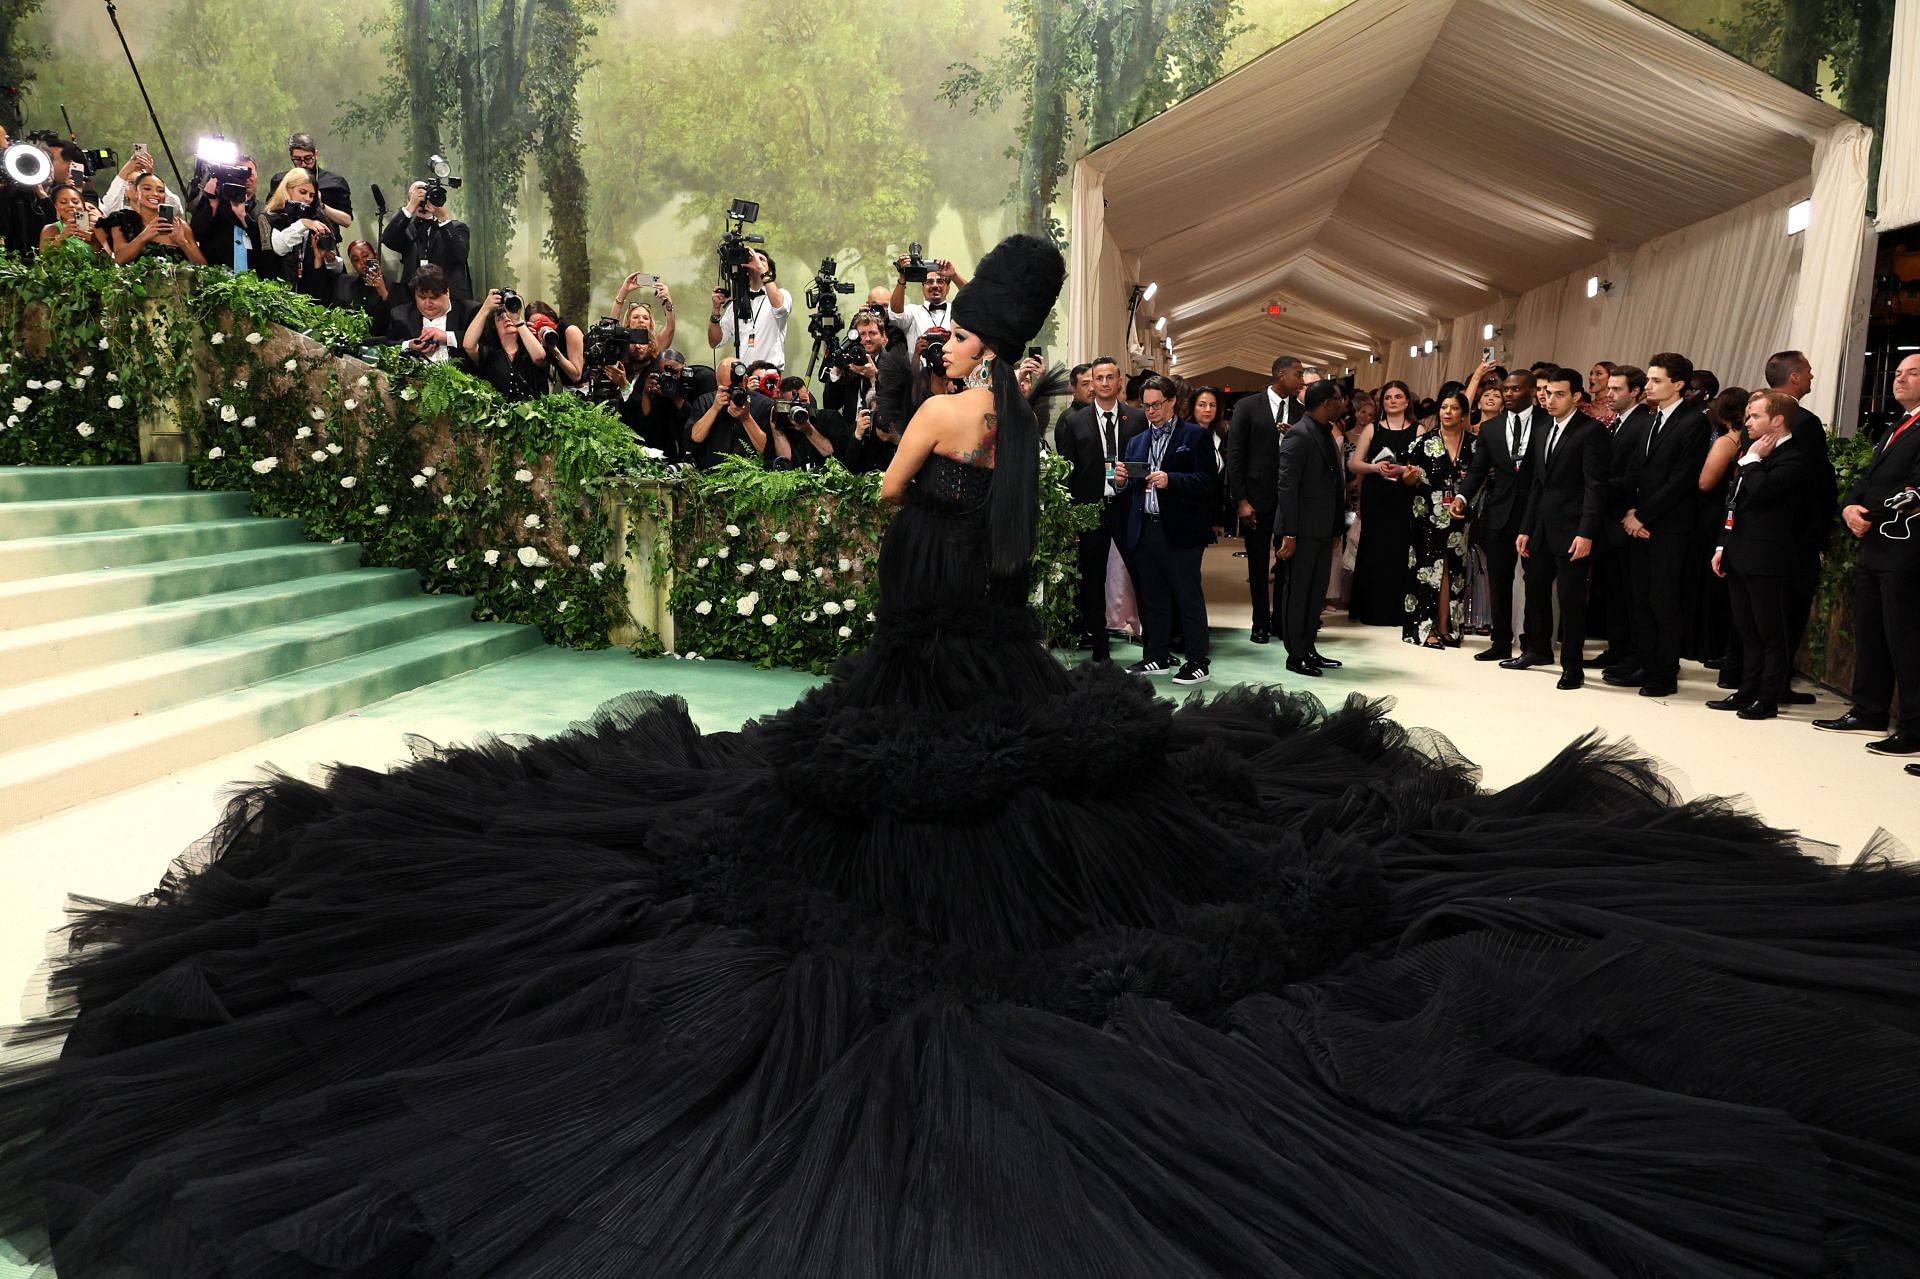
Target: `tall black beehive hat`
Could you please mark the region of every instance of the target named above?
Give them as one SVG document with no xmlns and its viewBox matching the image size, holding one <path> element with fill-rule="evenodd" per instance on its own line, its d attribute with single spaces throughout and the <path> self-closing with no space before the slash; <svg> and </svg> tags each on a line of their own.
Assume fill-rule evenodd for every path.
<svg viewBox="0 0 1920 1279">
<path fill-rule="evenodd" d="M 982 259 L 974 275 L 956 295 L 952 306 L 955 324 L 980 335 L 997 354 L 1016 361 L 1023 350 L 1043 328 L 1063 286 L 1066 265 L 1058 249 L 1049 241 L 1020 233 L 1006 238 Z"/>
</svg>

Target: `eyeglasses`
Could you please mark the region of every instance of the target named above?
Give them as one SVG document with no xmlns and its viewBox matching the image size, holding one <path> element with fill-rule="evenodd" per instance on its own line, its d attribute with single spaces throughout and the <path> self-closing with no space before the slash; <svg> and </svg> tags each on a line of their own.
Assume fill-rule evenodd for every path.
<svg viewBox="0 0 1920 1279">
<path fill-rule="evenodd" d="M 1141 404 L 1143 409 L 1150 411 L 1170 406 L 1171 401 L 1165 400 L 1147 401 L 1142 399 Z"/>
</svg>

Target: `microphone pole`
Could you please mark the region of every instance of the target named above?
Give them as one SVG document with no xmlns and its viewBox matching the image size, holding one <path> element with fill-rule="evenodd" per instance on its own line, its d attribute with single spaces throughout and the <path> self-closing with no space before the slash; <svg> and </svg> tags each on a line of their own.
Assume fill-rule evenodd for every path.
<svg viewBox="0 0 1920 1279">
<path fill-rule="evenodd" d="M 107 13 L 122 46 L 163 150 L 175 175 L 177 188 L 183 200 L 190 199 L 192 194 L 179 169 L 136 64 L 118 19 L 115 0 L 105 0 Z"/>
</svg>

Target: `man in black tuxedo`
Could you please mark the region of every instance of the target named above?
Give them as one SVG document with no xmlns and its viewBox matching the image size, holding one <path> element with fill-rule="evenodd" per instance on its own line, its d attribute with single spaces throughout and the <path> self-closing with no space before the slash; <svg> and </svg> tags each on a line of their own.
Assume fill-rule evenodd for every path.
<svg viewBox="0 0 1920 1279">
<path fill-rule="evenodd" d="M 1799 486 L 1794 525 L 1794 540 L 1802 555 L 1787 587 L 1789 682 L 1779 695 L 1781 705 L 1811 705 L 1815 695 L 1791 689 L 1791 659 L 1799 650 L 1806 631 L 1819 580 L 1822 558 L 1838 507 L 1838 475 L 1832 461 L 1830 440 L 1821 419 L 1803 405 L 1813 382 L 1810 361 L 1797 349 L 1773 354 L 1766 363 L 1765 376 L 1769 389 L 1783 391 L 1797 402 L 1788 424 L 1796 445 L 1811 462 L 1815 478 Z"/>
<path fill-rule="evenodd" d="M 1347 405 L 1339 383 L 1328 379 L 1305 388 L 1302 420 L 1278 439 L 1273 524 L 1283 568 L 1279 612 L 1289 671 L 1312 678 L 1342 664 L 1317 653 L 1317 636 L 1331 563 L 1332 547 L 1344 528 L 1346 478 L 1340 449 L 1333 442 L 1330 425 L 1344 415 Z"/>
<path fill-rule="evenodd" d="M 1754 392 L 1745 408 L 1745 430 L 1751 442 L 1738 462 L 1712 564 L 1715 573 L 1727 579 L 1731 620 L 1741 642 L 1741 678 L 1733 694 L 1707 702 L 1711 709 L 1736 711 L 1742 719 L 1774 719 L 1791 673 L 1789 609 L 1795 575 L 1801 571 L 1804 549 L 1799 543 L 1798 517 L 1806 502 L 1802 491 L 1820 480 L 1818 456 L 1825 453 L 1824 443 L 1789 426 L 1799 405 L 1795 397 L 1779 391 Z"/>
<path fill-rule="evenodd" d="M 1072 502 L 1103 505 L 1101 523 L 1078 535 L 1080 627 L 1089 634 L 1093 661 L 1108 661 L 1110 647 L 1105 612 L 1105 587 L 1110 550 L 1117 534 L 1123 533 L 1126 505 L 1117 495 L 1112 479 L 1114 467 L 1126 445 L 1147 426 L 1143 411 L 1120 400 L 1121 378 L 1117 362 L 1110 355 L 1095 359 L 1090 370 L 1092 399 L 1063 413 L 1055 428 L 1055 449 L 1072 464 L 1068 484 Z"/>
<path fill-rule="evenodd" d="M 1711 442 L 1712 430 L 1703 410 L 1683 398 L 1693 366 L 1683 354 L 1667 352 L 1654 355 L 1648 362 L 1646 401 L 1653 415 L 1631 483 L 1632 504 L 1621 522 L 1627 534 L 1634 652 L 1629 663 L 1608 668 L 1602 676 L 1608 684 L 1638 688 L 1644 697 L 1670 696 L 1676 693 L 1684 619 L 1687 555 L 1700 500 L 1698 481 Z"/>
<path fill-rule="evenodd" d="M 1621 523 L 1632 504 L 1632 481 L 1639 454 L 1644 451 L 1652 411 L 1642 403 L 1646 382 L 1646 372 L 1637 366 L 1617 363 L 1608 375 L 1606 393 L 1615 417 L 1610 426 L 1606 502 L 1601 536 L 1596 540 L 1591 574 L 1600 602 L 1606 646 L 1601 654 L 1584 662 L 1588 669 L 1603 669 L 1628 662 L 1633 651 L 1627 547 L 1629 539 Z"/>
<path fill-rule="evenodd" d="M 1471 502 L 1484 486 L 1488 495 L 1481 520 L 1491 593 L 1492 635 L 1490 647 L 1474 657 L 1480 661 L 1504 661 L 1513 656 L 1514 575 L 1518 564 L 1517 539 L 1524 530 L 1525 510 L 1533 479 L 1534 446 L 1546 424 L 1546 414 L 1536 404 L 1536 376 L 1531 370 L 1515 370 L 1501 384 L 1507 411 L 1497 420 L 1483 423 L 1462 489 L 1455 502 L 1455 517 L 1464 517 Z M 1550 642 L 1546 635 L 1534 635 L 1528 622 L 1520 638 L 1521 652 L 1534 652 Z"/>
<path fill-rule="evenodd" d="M 1201 577 L 1203 551 L 1212 535 L 1212 518 L 1219 479 L 1212 436 L 1205 428 L 1177 420 L 1177 389 L 1170 379 L 1155 373 L 1144 378 L 1138 391 L 1148 427 L 1125 444 L 1112 481 L 1125 506 L 1125 545 L 1130 551 L 1144 634 L 1142 660 L 1129 667 L 1130 674 L 1158 675 L 1171 672 L 1171 634 L 1174 611 L 1180 615 L 1185 661 L 1173 675 L 1175 684 L 1192 685 L 1210 679 L 1208 623 Z"/>
<path fill-rule="evenodd" d="M 1268 641 L 1283 589 L 1273 570 L 1275 483 L 1279 436 L 1305 413 L 1299 397 L 1304 383 L 1304 365 L 1294 356 L 1281 356 L 1272 362 L 1272 382 L 1264 391 L 1243 396 L 1234 407 L 1229 425 L 1225 453 L 1229 502 L 1233 502 L 1244 541 L 1252 606 L 1252 641 L 1263 644 Z"/>
<path fill-rule="evenodd" d="M 433 362 L 464 361 L 462 339 L 480 305 L 469 299 L 456 299 L 451 296 L 449 278 L 439 266 L 429 264 L 418 269 L 409 287 L 411 298 L 394 307 L 386 329 L 387 336 L 415 355 Z"/>
<path fill-rule="evenodd" d="M 1525 560 L 1527 631 L 1541 646 L 1499 664 L 1506 669 L 1522 669 L 1551 663 L 1552 603 L 1557 593 L 1561 611 L 1560 654 L 1562 674 L 1556 686 L 1562 690 L 1580 689 L 1584 680 L 1583 650 L 1586 631 L 1587 586 L 1593 548 L 1601 534 L 1604 517 L 1610 444 L 1607 428 L 1578 410 L 1578 394 L 1584 383 L 1576 369 L 1559 368 L 1549 372 L 1542 382 L 1549 420 L 1538 442 L 1538 457 L 1515 553 Z"/>
<path fill-rule="evenodd" d="M 1841 514 L 1847 528 L 1861 542 L 1854 589 L 1856 669 L 1849 712 L 1836 719 L 1815 721 L 1815 727 L 1832 731 L 1886 731 L 1896 687 L 1902 712 L 1892 734 L 1867 746 L 1879 754 L 1920 756 L 1920 353 L 1903 358 L 1894 374 L 1893 395 L 1900 411 L 1874 450 L 1873 457 L 1848 494 Z M 1920 776 L 1920 763 L 1913 763 L 1905 771 Z"/>
</svg>

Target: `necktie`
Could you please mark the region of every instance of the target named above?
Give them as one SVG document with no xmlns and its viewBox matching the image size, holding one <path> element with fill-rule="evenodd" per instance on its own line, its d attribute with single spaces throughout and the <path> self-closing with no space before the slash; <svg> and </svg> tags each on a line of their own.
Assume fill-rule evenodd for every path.
<svg viewBox="0 0 1920 1279">
<path fill-rule="evenodd" d="M 1646 455 L 1650 456 L 1655 446 L 1659 434 L 1666 420 L 1670 410 L 1657 410 L 1649 427 Z"/>
<path fill-rule="evenodd" d="M 1561 423 L 1556 423 L 1547 443 L 1546 449 L 1542 458 L 1542 465 L 1549 463 L 1555 451 L 1565 424 Z"/>
<path fill-rule="evenodd" d="M 1284 427 L 1290 425 L 1290 401 L 1284 397 L 1280 402 L 1280 410 L 1279 419 L 1280 425 Z"/>
<path fill-rule="evenodd" d="M 1509 454 L 1517 462 L 1520 456 L 1520 432 L 1519 415 L 1509 412 L 1508 419 L 1508 438 Z"/>
<path fill-rule="evenodd" d="M 1890 434 L 1881 449 L 1882 455 L 1890 449 L 1903 433 L 1917 421 L 1920 421 L 1920 409 L 1908 415 L 1906 419 Z"/>
<path fill-rule="evenodd" d="M 1160 469 L 1163 461 L 1167 434 L 1166 428 L 1154 427 L 1151 439 L 1148 460 L 1148 473 Z M 1159 514 L 1158 490 L 1147 486 L 1144 496 L 1144 507 L 1149 513 Z"/>
<path fill-rule="evenodd" d="M 1118 455 L 1114 411 L 1108 410 L 1103 412 L 1105 440 L 1105 456 L 1109 459 L 1117 459 Z"/>
</svg>

